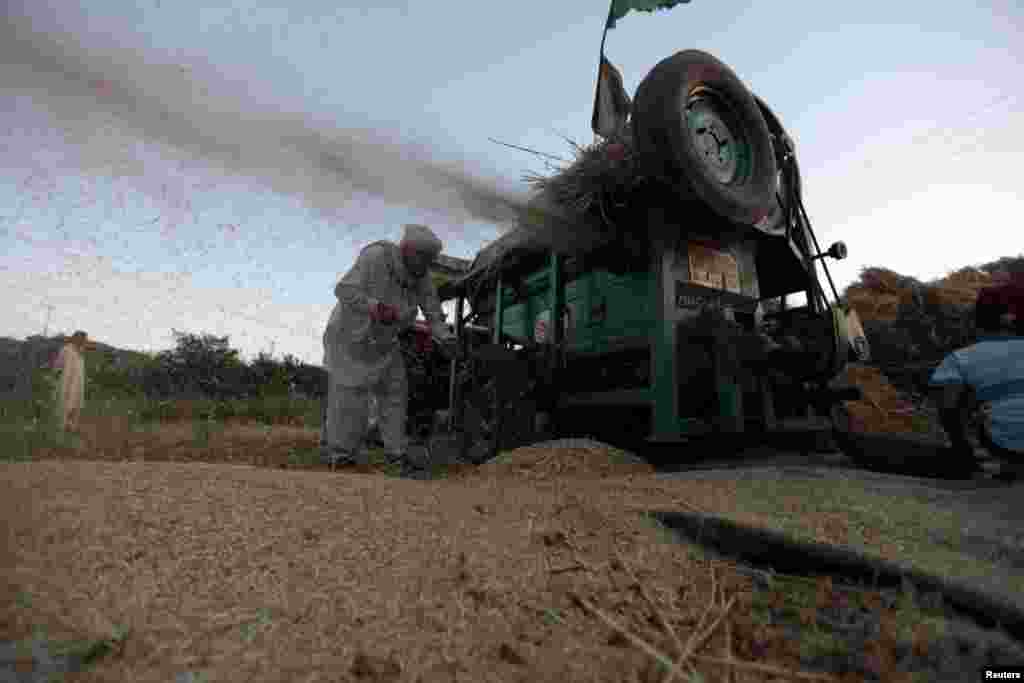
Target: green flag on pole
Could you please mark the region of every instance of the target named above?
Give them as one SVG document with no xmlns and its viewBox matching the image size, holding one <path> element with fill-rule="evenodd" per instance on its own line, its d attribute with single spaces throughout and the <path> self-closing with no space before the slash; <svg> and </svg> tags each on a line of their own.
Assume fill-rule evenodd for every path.
<svg viewBox="0 0 1024 683">
<path fill-rule="evenodd" d="M 631 107 L 631 101 L 624 87 L 621 72 L 606 58 L 602 55 L 592 120 L 592 129 L 594 133 L 605 138 L 610 138 L 624 130 Z"/>
<path fill-rule="evenodd" d="M 592 128 L 595 134 L 607 138 L 622 131 L 631 108 L 631 102 L 624 89 L 622 76 L 605 56 L 604 47 L 608 30 L 615 27 L 617 20 L 622 18 L 632 10 L 650 12 L 670 9 L 677 5 L 687 3 L 691 0 L 611 0 L 609 12 L 601 39 L 598 79 L 592 117 Z"/>
<path fill-rule="evenodd" d="M 670 9 L 680 4 L 684 4 L 689 2 L 689 0 L 612 0 L 611 10 L 607 22 L 606 29 L 611 29 L 615 27 L 617 21 L 622 18 L 632 10 L 647 12 L 652 12 L 656 10 L 665 10 Z"/>
</svg>

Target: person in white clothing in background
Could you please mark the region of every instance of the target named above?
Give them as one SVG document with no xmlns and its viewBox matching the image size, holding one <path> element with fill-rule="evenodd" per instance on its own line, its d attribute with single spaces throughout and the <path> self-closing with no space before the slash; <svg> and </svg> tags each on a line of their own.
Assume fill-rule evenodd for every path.
<svg viewBox="0 0 1024 683">
<path fill-rule="evenodd" d="M 85 390 L 85 366 L 83 354 L 88 345 L 88 337 L 84 331 L 76 331 L 59 352 L 51 367 L 60 372 L 60 377 L 57 387 L 56 403 L 57 423 L 60 431 L 78 432 Z"/>
<path fill-rule="evenodd" d="M 408 388 L 405 365 L 399 346 L 398 333 L 413 326 L 419 309 L 430 325 L 433 337 L 441 343 L 450 343 L 452 336 L 447 327 L 435 287 L 429 275 L 429 267 L 443 249 L 440 239 L 426 225 L 404 225 L 404 233 L 399 245 L 383 240 L 363 247 L 356 262 L 335 287 L 337 301 L 324 334 L 324 364 L 329 378 L 322 443 L 323 459 L 333 467 L 366 464 L 359 449 L 368 426 L 370 396 L 376 397 L 381 437 L 390 463 L 401 464 L 403 476 L 421 476 L 427 464 L 409 456 L 406 435 Z"/>
</svg>

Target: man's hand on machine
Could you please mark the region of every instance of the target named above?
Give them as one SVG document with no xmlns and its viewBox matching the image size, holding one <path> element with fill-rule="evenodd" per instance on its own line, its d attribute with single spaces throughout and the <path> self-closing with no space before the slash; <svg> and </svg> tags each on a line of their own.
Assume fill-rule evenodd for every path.
<svg viewBox="0 0 1024 683">
<path fill-rule="evenodd" d="M 416 328 L 414 332 L 415 338 L 415 347 L 417 352 L 421 354 L 432 354 L 434 347 L 434 342 L 432 336 L 428 331 L 421 328 Z"/>
<path fill-rule="evenodd" d="M 382 302 L 378 302 L 370 311 L 370 316 L 375 321 L 384 324 L 394 324 L 399 318 L 399 311 L 397 307 L 392 305 L 386 304 Z"/>
</svg>

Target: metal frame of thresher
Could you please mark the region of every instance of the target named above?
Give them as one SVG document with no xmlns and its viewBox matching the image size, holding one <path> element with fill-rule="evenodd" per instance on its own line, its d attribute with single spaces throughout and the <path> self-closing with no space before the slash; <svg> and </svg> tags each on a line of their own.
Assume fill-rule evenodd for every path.
<svg viewBox="0 0 1024 683">
<path fill-rule="evenodd" d="M 702 419 L 680 418 L 677 379 L 676 332 L 679 322 L 665 314 L 671 304 L 672 292 L 666 285 L 665 269 L 667 260 L 672 258 L 674 245 L 666 241 L 662 243 L 656 241 L 651 244 L 651 265 L 655 275 L 655 295 L 662 304 L 655 306 L 655 318 L 647 336 L 650 352 L 650 382 L 647 387 L 560 395 L 558 408 L 597 406 L 648 406 L 651 410 L 651 441 L 679 440 L 687 436 L 706 433 L 709 429 Z M 548 280 L 548 310 L 562 312 L 565 308 L 565 289 L 564 256 L 550 248 L 546 253 L 546 276 Z M 496 274 L 493 325 L 491 332 L 491 343 L 500 344 L 508 340 L 504 333 L 506 308 L 505 303 L 508 272 L 500 266 Z M 720 393 L 721 417 L 728 421 L 742 420 L 742 407 L 735 384 L 720 376 L 716 381 Z M 553 323 L 549 328 L 556 361 L 551 368 L 554 373 L 563 372 L 566 360 L 563 325 Z M 465 292 L 459 292 L 456 297 L 454 326 L 460 350 L 465 351 Z M 456 423 L 461 423 L 463 415 L 461 401 L 453 373 L 450 386 L 452 413 Z M 557 387 L 557 377 L 550 377 L 551 385 Z M 552 320 L 558 320 L 560 316 L 552 316 Z"/>
<path fill-rule="evenodd" d="M 579 393 L 560 392 L 555 403 L 555 421 L 561 409 L 595 407 L 648 407 L 650 411 L 650 431 L 646 440 L 653 443 L 676 442 L 714 432 L 737 433 L 745 431 L 745 411 L 743 389 L 737 378 L 723 373 L 722 348 L 709 337 L 705 340 L 711 356 L 718 410 L 711 420 L 680 415 L 679 371 L 685 360 L 679 357 L 680 328 L 687 318 L 676 309 L 672 262 L 678 248 L 679 226 L 673 223 L 674 211 L 649 206 L 645 232 L 649 248 L 647 265 L 654 275 L 652 296 L 655 302 L 652 323 L 646 335 L 650 351 L 649 381 L 646 387 Z M 816 275 L 812 253 L 818 251 L 816 241 L 804 221 L 797 221 L 805 231 L 806 246 L 789 236 L 762 237 L 756 256 L 758 274 L 767 296 L 753 297 L 763 299 L 806 290 L 808 310 L 817 313 L 827 303 Z M 566 307 L 565 255 L 551 246 L 528 250 L 546 269 L 548 305 L 552 323 L 549 327 L 555 360 L 549 370 L 556 375 L 566 370 L 567 354 L 563 326 L 557 323 Z M 494 310 L 490 334 L 492 344 L 507 344 L 510 340 L 504 331 L 506 320 L 506 294 L 511 276 L 523 269 L 518 258 L 508 258 L 506 253 L 491 264 L 494 274 Z M 468 293 L 464 286 L 456 286 L 451 293 L 456 301 L 454 325 L 461 357 L 466 357 L 467 343 L 464 312 Z M 757 381 L 762 405 L 756 406 L 769 430 L 775 428 L 774 399 L 766 382 Z M 451 414 L 456 424 L 462 424 L 463 407 L 453 365 L 450 392 Z M 710 298 L 731 298 L 715 290 L 707 290 Z M 558 387 L 557 376 L 551 376 L 549 386 Z M 743 299 L 749 304 L 751 297 L 744 295 Z M 501 434 L 500 413 L 497 428 Z"/>
<path fill-rule="evenodd" d="M 575 408 L 591 406 L 645 406 L 651 409 L 651 429 L 647 441 L 652 442 L 675 442 L 709 433 L 716 428 L 704 420 L 680 415 L 678 372 L 682 360 L 678 356 L 677 347 L 681 317 L 667 314 L 675 309 L 674 281 L 669 282 L 679 240 L 670 236 L 679 232 L 665 229 L 670 221 L 662 210 L 651 209 L 648 216 L 650 243 L 649 261 L 654 283 L 654 318 L 647 334 L 651 365 L 649 386 L 642 388 L 621 389 L 581 394 L 567 394 L 562 397 L 562 405 Z M 708 343 L 715 372 L 714 384 L 719 406 L 717 428 L 731 433 L 743 431 L 744 416 L 741 390 L 734 380 L 721 372 L 722 364 L 719 360 L 721 352 L 709 339 Z"/>
</svg>

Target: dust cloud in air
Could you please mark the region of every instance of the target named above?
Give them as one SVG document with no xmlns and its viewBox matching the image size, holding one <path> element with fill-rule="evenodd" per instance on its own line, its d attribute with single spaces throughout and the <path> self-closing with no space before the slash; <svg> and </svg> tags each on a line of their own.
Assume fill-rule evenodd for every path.
<svg viewBox="0 0 1024 683">
<path fill-rule="evenodd" d="M 394 131 L 342 126 L 344 111 L 329 125 L 303 112 L 287 112 L 249 95 L 245 82 L 222 74 L 214 64 L 191 60 L 187 65 L 159 63 L 143 54 L 128 60 L 123 50 L 87 48 L 70 33 L 63 35 L 37 33 L 26 21 L 10 16 L 0 29 L 0 70 L 8 127 L 18 118 L 14 109 L 43 112 L 77 151 L 74 163 L 82 175 L 137 178 L 142 191 L 159 192 L 157 187 L 146 187 L 147 166 L 133 150 L 137 140 L 151 141 L 180 152 L 184 158 L 202 159 L 224 173 L 254 178 L 276 193 L 297 197 L 324 216 L 345 221 L 348 204 L 361 192 L 391 203 L 447 216 L 455 223 L 467 221 L 493 223 L 501 230 L 510 227 L 529 198 L 524 188 L 480 172 L 467 162 L 443 162 L 431 144 L 403 139 Z"/>
</svg>

